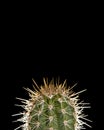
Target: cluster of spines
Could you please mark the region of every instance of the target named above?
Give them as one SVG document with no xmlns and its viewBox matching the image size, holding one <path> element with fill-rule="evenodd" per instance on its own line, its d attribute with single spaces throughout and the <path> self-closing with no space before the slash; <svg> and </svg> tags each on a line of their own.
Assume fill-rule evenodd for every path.
<svg viewBox="0 0 104 130">
<path fill-rule="evenodd" d="M 44 86 L 42 86 L 38 87 L 38 86 L 33 79 L 35 86 L 36 86 L 34 91 L 33 91 L 28 88 L 26 90 L 29 92 L 30 98 L 29 100 L 18 98 L 17 99 L 21 100 L 21 102 L 25 105 L 17 105 L 22 107 L 26 110 L 24 112 L 17 114 L 12 115 L 15 116 L 22 115 L 22 117 L 21 118 L 16 120 L 16 122 L 18 121 L 23 122 L 23 124 L 14 130 L 19 130 L 17 129 L 21 128 L 24 130 L 38 130 L 42 129 L 43 126 L 48 124 L 48 128 L 42 130 L 58 130 L 64 127 L 65 128 L 61 130 L 69 130 L 70 128 L 70 122 L 72 122 L 72 120 L 68 119 L 64 119 L 64 116 L 67 115 L 70 117 L 70 113 L 66 111 L 66 108 L 70 106 L 70 110 L 71 108 L 73 109 L 72 113 L 73 121 L 73 128 L 70 129 L 73 130 L 79 130 L 84 129 L 84 125 L 86 125 L 90 127 L 91 126 L 87 124 L 86 121 L 91 121 L 86 118 L 88 116 L 82 113 L 85 108 L 90 108 L 89 103 L 84 103 L 83 101 L 79 101 L 79 94 L 86 90 L 82 90 L 82 91 L 75 93 L 72 90 L 72 89 L 75 85 L 70 88 L 71 87 L 67 88 L 65 85 L 66 80 L 63 84 L 53 84 L 52 82 L 48 84 L 44 79 Z M 57 103 L 59 102 L 61 106 L 63 102 L 65 102 L 67 103 L 67 107 L 65 108 L 62 107 L 57 109 Z M 47 103 L 47 101 L 45 100 L 51 101 L 52 98 L 53 100 L 55 96 L 59 96 L 59 97 L 55 99 L 56 105 L 55 107 L 55 104 L 51 102 L 51 104 Z M 56 111 L 54 110 L 59 111 L 56 115 L 54 114 L 54 116 L 48 114 L 52 112 Z M 61 119 L 61 115 L 63 115 L 63 119 Z M 58 129 L 57 125 L 60 125 Z M 45 105 L 47 105 L 46 109 L 45 106 Z M 39 111 L 38 108 L 38 107 L 40 107 Z M 55 116 L 56 116 L 58 117 L 56 118 Z M 45 111 L 48 110 L 50 111 Z M 53 126 L 55 125 L 56 127 Z M 57 119 L 58 118 L 58 121 Z M 43 121 L 40 121 L 41 120 Z"/>
</svg>

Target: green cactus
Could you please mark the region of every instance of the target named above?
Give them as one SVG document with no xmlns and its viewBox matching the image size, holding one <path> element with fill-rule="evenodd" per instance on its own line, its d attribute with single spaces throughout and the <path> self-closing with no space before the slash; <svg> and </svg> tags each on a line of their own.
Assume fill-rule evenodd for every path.
<svg viewBox="0 0 104 130">
<path fill-rule="evenodd" d="M 25 105 L 16 105 L 18 106 L 22 106 L 25 110 L 26 111 L 22 112 L 12 115 L 15 116 L 22 115 L 22 117 L 16 120 L 16 122 L 19 121 L 24 123 L 15 129 L 15 130 L 19 129 L 26 130 L 79 130 L 84 128 L 84 125 L 91 126 L 84 122 L 87 121 L 91 121 L 87 119 L 85 114 L 83 114 L 83 109 L 85 108 L 89 108 L 91 107 L 87 105 L 90 103 L 85 103 L 81 101 L 79 101 L 79 93 L 81 93 L 86 90 L 83 90 L 77 93 L 73 92 L 72 89 L 75 85 L 71 87 L 67 87 L 66 85 L 66 81 L 62 84 L 57 83 L 55 84 L 52 82 L 49 83 L 44 80 L 44 86 L 42 86 L 38 87 L 38 86 L 33 79 L 35 84 L 34 89 L 34 91 L 33 91 L 28 88 L 24 88 L 28 91 L 30 98 L 29 100 L 18 98 L 17 99 L 21 100 L 21 102 Z"/>
</svg>

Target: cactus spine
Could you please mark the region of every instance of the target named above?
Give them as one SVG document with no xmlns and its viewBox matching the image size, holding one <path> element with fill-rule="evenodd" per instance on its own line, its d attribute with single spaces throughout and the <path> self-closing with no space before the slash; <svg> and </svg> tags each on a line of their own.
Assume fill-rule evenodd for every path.
<svg viewBox="0 0 104 130">
<path fill-rule="evenodd" d="M 22 99 L 20 98 L 16 98 L 19 99 L 24 104 L 22 105 L 16 105 L 22 107 L 26 110 L 23 112 L 21 112 L 12 116 L 16 116 L 21 115 L 23 116 L 15 121 L 19 121 L 24 123 L 15 129 L 16 130 L 20 129 L 25 130 L 79 130 L 84 129 L 84 125 L 86 125 L 90 127 L 85 121 L 91 121 L 86 118 L 87 115 L 83 114 L 83 109 L 86 108 L 90 108 L 89 103 L 85 103 L 81 101 L 79 101 L 79 94 L 85 91 L 86 90 L 83 90 L 79 92 L 76 93 L 72 91 L 72 89 L 75 85 L 71 87 L 72 88 L 66 86 L 66 82 L 65 80 L 63 84 L 59 84 L 57 83 L 55 84 L 52 82 L 49 83 L 44 80 L 44 85 L 39 87 L 38 86 L 33 79 L 34 84 L 35 82 L 34 91 L 33 91 L 28 88 L 24 88 L 28 91 L 30 98 L 29 100 Z"/>
</svg>

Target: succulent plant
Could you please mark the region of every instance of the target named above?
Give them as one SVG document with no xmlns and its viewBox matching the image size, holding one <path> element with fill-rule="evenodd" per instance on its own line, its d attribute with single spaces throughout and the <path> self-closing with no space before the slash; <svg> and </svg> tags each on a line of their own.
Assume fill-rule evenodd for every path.
<svg viewBox="0 0 104 130">
<path fill-rule="evenodd" d="M 76 93 L 72 90 L 75 85 L 76 87 L 76 84 L 71 87 L 68 87 L 66 84 L 66 79 L 63 84 L 57 83 L 55 85 L 53 81 L 49 82 L 44 79 L 43 78 L 44 84 L 45 85 L 40 86 L 39 87 L 33 79 L 34 84 L 33 86 L 34 90 L 28 89 L 30 88 L 24 88 L 28 91 L 30 98 L 28 100 L 20 98 L 16 98 L 19 99 L 21 101 L 22 105 L 18 105 L 17 103 L 17 106 L 20 106 L 24 108 L 24 111 L 17 114 L 12 115 L 14 116 L 18 116 L 21 115 L 21 117 L 15 121 L 18 122 L 22 122 L 22 125 L 21 125 L 14 130 L 16 130 L 20 129 L 25 130 L 78 130 L 85 129 L 85 125 L 92 127 L 86 123 L 86 121 L 90 121 L 84 113 L 84 111 L 83 113 L 84 108 L 90 108 L 89 103 L 84 103 L 84 102 L 79 100 L 79 94 L 85 91 L 86 91 L 86 89 L 78 92 Z"/>
</svg>

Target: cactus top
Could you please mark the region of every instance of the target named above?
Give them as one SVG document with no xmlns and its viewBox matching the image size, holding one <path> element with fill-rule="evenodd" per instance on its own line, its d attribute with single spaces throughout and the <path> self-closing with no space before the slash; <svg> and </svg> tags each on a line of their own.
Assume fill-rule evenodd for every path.
<svg viewBox="0 0 104 130">
<path fill-rule="evenodd" d="M 38 86 L 35 82 L 34 80 L 33 80 L 35 84 L 34 88 L 35 90 L 33 91 L 28 88 L 25 89 L 28 91 L 30 98 L 31 99 L 27 100 L 19 98 L 17 98 L 21 100 L 21 102 L 25 104 L 23 108 L 26 110 L 20 114 L 21 115 L 22 113 L 22 117 L 16 121 L 20 121 L 24 123 L 23 124 L 14 130 L 16 130 L 20 128 L 22 128 L 22 130 L 79 130 L 84 128 L 84 125 L 86 125 L 90 127 L 87 123 L 82 120 L 84 120 L 91 121 L 87 119 L 86 120 L 86 115 L 82 113 L 84 108 L 88 108 L 90 107 L 85 105 L 88 103 L 84 103 L 80 101 L 79 100 L 79 93 L 80 93 L 86 90 L 84 90 L 77 93 L 73 92 L 72 89 L 75 86 L 69 87 L 67 87 L 66 82 L 66 81 L 62 84 L 55 83 L 57 84 L 55 84 L 52 82 L 49 83 L 44 80 L 44 85 L 39 87 Z M 20 115 L 18 114 L 16 114 L 14 115 Z"/>
</svg>

